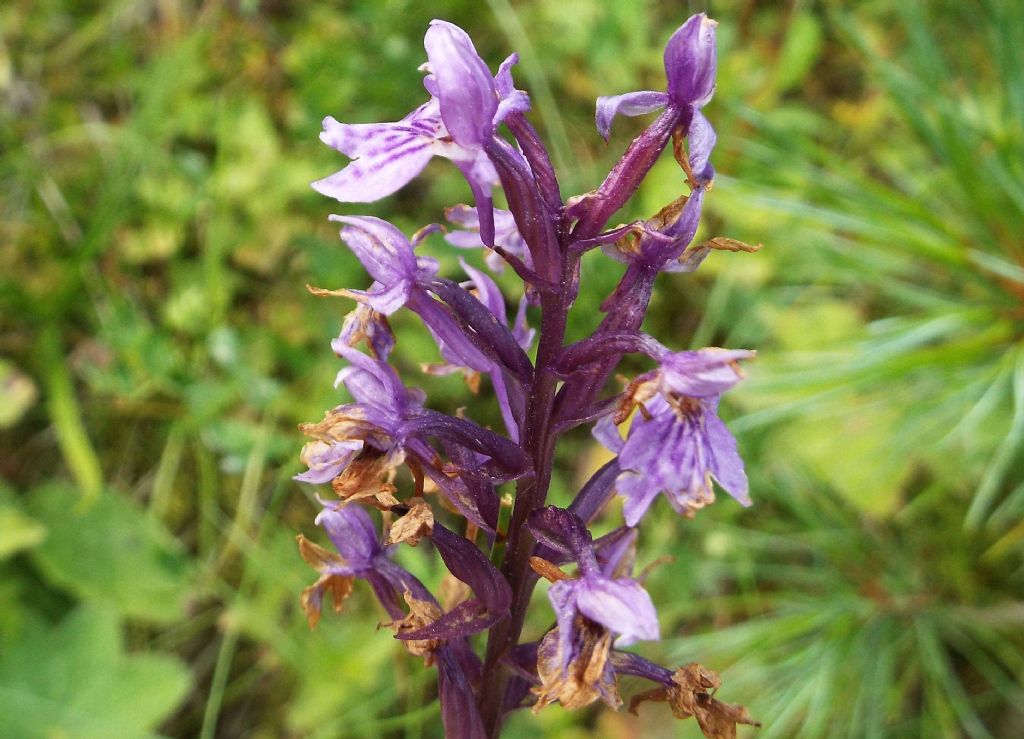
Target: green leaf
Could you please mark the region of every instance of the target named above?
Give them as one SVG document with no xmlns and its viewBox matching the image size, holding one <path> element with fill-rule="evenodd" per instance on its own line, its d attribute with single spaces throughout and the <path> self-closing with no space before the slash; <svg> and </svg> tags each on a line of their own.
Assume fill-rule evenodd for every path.
<svg viewBox="0 0 1024 739">
<path fill-rule="evenodd" d="M 191 589 L 191 572 L 183 548 L 156 519 L 147 515 L 126 498 L 109 492 L 104 493 L 91 505 L 82 509 L 70 489 L 59 486 L 49 486 L 38 490 L 30 497 L 29 511 L 49 528 L 49 537 L 32 552 L 35 562 L 51 582 L 84 599 L 96 600 L 112 604 L 123 614 L 160 623 L 168 623 L 182 617 Z"/>
<path fill-rule="evenodd" d="M 154 729 L 180 702 L 188 691 L 190 680 L 188 672 L 179 661 L 163 654 L 127 655 L 123 653 L 118 619 L 111 610 L 81 607 L 53 629 L 33 622 L 0 660 L 0 735 L 28 739 L 36 737 L 74 737 L 78 739 L 114 737 L 151 737 Z"/>
<path fill-rule="evenodd" d="M 35 546 L 46 538 L 46 527 L 24 513 L 12 505 L 0 503 L 0 560 L 6 559 L 15 553 Z"/>
</svg>

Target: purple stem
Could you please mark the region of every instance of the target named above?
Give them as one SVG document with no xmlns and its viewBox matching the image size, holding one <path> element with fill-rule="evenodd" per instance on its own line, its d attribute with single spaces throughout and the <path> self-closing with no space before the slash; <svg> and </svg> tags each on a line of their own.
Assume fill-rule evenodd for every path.
<svg viewBox="0 0 1024 739">
<path fill-rule="evenodd" d="M 498 739 L 503 721 L 506 696 L 512 676 L 503 664 L 518 644 L 530 598 L 537 579 L 529 564 L 536 542 L 525 524 L 530 514 L 544 506 L 552 474 L 554 447 L 560 429 L 555 417 L 567 418 L 566 410 L 589 407 L 622 355 L 615 352 L 595 365 L 595 372 L 567 382 L 557 396 L 563 409 L 556 414 L 557 374 L 554 370 L 563 352 L 568 313 L 574 296 L 579 255 L 570 253 L 571 243 L 596 237 L 610 217 L 632 196 L 665 147 L 677 125 L 688 126 L 692 108 L 671 106 L 640 136 L 636 138 L 602 184 L 581 207 L 575 227 L 567 232 L 564 206 L 557 202 L 557 182 L 536 132 L 516 119 L 510 126 L 525 152 L 523 156 L 498 137 L 488 141 L 485 148 L 496 168 L 518 227 L 529 246 L 535 269 L 542 278 L 557 284 L 557 289 L 540 291 L 541 315 L 540 335 L 534 372 L 527 398 L 527 413 L 520 445 L 532 459 L 535 476 L 519 479 L 501 569 L 513 592 L 509 616 L 490 629 L 477 703 L 487 736 Z M 617 293 L 621 298 L 599 327 L 598 335 L 635 334 L 641 326 L 657 271 L 631 264 Z M 579 505 L 592 516 L 591 507 L 598 505 L 603 496 L 595 493 L 593 501 L 588 495 Z M 570 389 L 570 384 L 583 395 L 577 398 Z"/>
</svg>

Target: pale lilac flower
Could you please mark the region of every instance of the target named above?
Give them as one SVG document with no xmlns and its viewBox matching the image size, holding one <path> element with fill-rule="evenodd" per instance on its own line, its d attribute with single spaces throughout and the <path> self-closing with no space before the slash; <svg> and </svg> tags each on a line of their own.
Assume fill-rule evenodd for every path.
<svg viewBox="0 0 1024 739">
<path fill-rule="evenodd" d="M 543 639 L 538 650 L 538 668 L 543 684 L 539 690 L 538 707 L 558 699 L 569 709 L 599 698 L 616 708 L 620 702 L 616 689 L 614 671 L 607 657 L 613 635 L 618 635 L 615 646 L 629 645 L 639 640 L 655 640 L 659 638 L 657 615 L 650 597 L 639 583 L 626 575 L 630 562 L 624 562 L 635 541 L 634 533 L 618 539 L 623 546 L 609 546 L 600 563 L 593 541 L 582 520 L 569 511 L 550 506 L 532 512 L 527 525 L 539 543 L 576 562 L 579 568 L 578 578 L 557 580 L 549 587 L 548 596 L 556 616 L 556 629 Z M 598 674 L 583 678 L 596 668 L 600 668 Z"/>
<path fill-rule="evenodd" d="M 464 205 L 457 205 L 446 210 L 446 219 L 462 228 L 445 235 L 445 240 L 450 244 L 459 248 L 471 249 L 485 247 L 480 235 L 480 224 L 477 211 Z M 506 252 L 522 260 L 526 266 L 532 268 L 532 263 L 527 246 L 520 233 L 511 212 L 503 209 L 494 209 L 494 244 L 500 247 Z M 504 258 L 495 251 L 488 250 L 484 258 L 485 263 L 494 272 L 498 274 L 502 273 L 506 263 Z"/>
<path fill-rule="evenodd" d="M 610 557 L 606 551 L 603 563 L 599 563 L 591 535 L 582 520 L 572 512 L 548 505 L 530 515 L 528 527 L 538 541 L 575 561 L 579 567 L 579 577 L 554 582 L 549 589 L 549 599 L 555 612 L 566 660 L 570 653 L 568 642 L 576 615 L 580 614 L 618 635 L 616 646 L 628 645 L 640 640 L 655 640 L 659 638 L 657 615 L 649 595 L 638 582 L 617 572 L 628 548 L 618 546 Z"/>
<path fill-rule="evenodd" d="M 493 78 L 465 31 L 450 23 L 434 20 L 424 39 L 430 73 L 423 82 L 432 98 L 398 122 L 374 124 L 343 124 L 331 117 L 324 118 L 321 140 L 354 160 L 342 170 L 312 184 L 318 192 L 345 202 L 371 202 L 396 192 L 420 173 L 434 155 L 450 159 L 467 179 L 479 210 L 484 240 L 493 242 L 491 189 L 499 179 L 483 147 L 488 139 L 493 137 L 496 128 L 510 113 L 529 110 L 529 100 L 525 93 L 514 88 L 510 69 L 518 59 L 517 55 L 509 56 Z"/>
<path fill-rule="evenodd" d="M 667 81 L 667 92 L 641 91 L 599 98 L 597 102 L 596 123 L 599 132 L 606 141 L 615 115 L 638 116 L 670 106 L 688 110 L 690 117 L 686 122 L 686 132 L 689 139 L 691 167 L 699 182 L 708 182 L 714 176 L 708 160 L 716 140 L 715 134 L 710 124 L 700 111 L 711 99 L 714 94 L 716 65 L 715 22 L 702 13 L 691 17 L 675 33 L 665 47 L 664 64 Z"/>
<path fill-rule="evenodd" d="M 673 507 L 682 514 L 691 513 L 714 500 L 712 478 L 743 505 L 750 505 L 747 478 L 735 439 L 716 414 L 720 395 L 742 379 L 737 360 L 753 357 L 754 352 L 738 350 L 705 349 L 698 351 L 665 353 L 658 369 L 640 376 L 632 383 L 626 409 L 619 410 L 619 416 L 633 404 L 640 404 L 641 410 L 635 417 L 624 441 L 620 435 L 613 416 L 606 416 L 595 425 L 594 436 L 618 456 L 618 463 L 622 471 L 616 480 L 616 491 L 625 498 L 624 515 L 627 525 L 636 526 L 659 493 L 664 493 Z"/>
<path fill-rule="evenodd" d="M 418 314 L 430 330 L 442 354 L 449 363 L 479 371 L 488 371 L 492 363 L 467 338 L 446 309 L 428 293 L 438 270 L 438 263 L 434 258 L 416 256 L 413 249 L 432 229 L 423 229 L 410 240 L 397 228 L 384 220 L 372 217 L 331 216 L 331 220 L 345 224 L 340 233 L 341 237 L 361 262 L 374 281 L 369 290 L 344 290 L 335 292 L 361 301 L 386 316 L 405 306 Z"/>
</svg>

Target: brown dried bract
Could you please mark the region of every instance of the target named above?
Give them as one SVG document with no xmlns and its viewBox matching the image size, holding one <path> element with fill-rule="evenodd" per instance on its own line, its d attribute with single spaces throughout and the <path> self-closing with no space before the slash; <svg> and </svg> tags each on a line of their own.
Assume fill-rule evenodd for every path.
<svg viewBox="0 0 1024 739">
<path fill-rule="evenodd" d="M 409 591 L 405 591 L 404 598 L 410 609 L 408 614 L 402 619 L 379 624 L 380 626 L 390 628 L 398 635 L 422 628 L 434 622 L 441 617 L 442 612 L 436 605 L 427 601 L 416 599 Z M 425 666 L 432 666 L 434 659 L 434 653 L 441 644 L 441 640 L 432 639 L 422 640 L 401 640 L 410 654 L 424 658 Z"/>
<path fill-rule="evenodd" d="M 647 700 L 668 702 L 675 717 L 683 719 L 693 716 L 697 721 L 705 737 L 709 739 L 735 739 L 737 724 L 760 726 L 759 722 L 752 720 L 744 707 L 725 703 L 716 699 L 713 694 L 720 687 L 721 681 L 718 674 L 696 663 L 692 663 L 678 669 L 673 676 L 674 686 L 659 688 L 634 696 L 628 709 L 635 714 L 638 705 Z"/>
<path fill-rule="evenodd" d="M 299 425 L 299 429 L 308 436 L 325 442 L 359 440 L 366 440 L 372 438 L 381 438 L 380 431 L 372 424 L 367 421 L 363 410 L 357 407 L 349 405 L 327 411 L 323 420 L 315 423 L 304 423 Z"/>
<path fill-rule="evenodd" d="M 429 504 L 422 498 L 410 500 L 411 506 L 407 512 L 392 524 L 388 537 L 387 544 L 407 543 L 411 546 L 416 546 L 424 536 L 428 536 L 432 533 L 434 522 L 433 512 Z"/>
<path fill-rule="evenodd" d="M 399 502 L 395 495 L 397 489 L 393 482 L 395 466 L 402 462 L 402 455 L 386 455 L 375 449 L 367 447 L 348 465 L 344 471 L 332 480 L 332 488 L 339 497 L 348 502 L 360 502 L 372 505 L 381 510 L 388 510 Z"/>
<path fill-rule="evenodd" d="M 543 638 L 538 648 L 537 672 L 542 684 L 531 691 L 539 697 L 533 708 L 534 714 L 555 701 L 570 710 L 583 707 L 599 699 L 616 711 L 622 703 L 615 682 L 614 671 L 609 667 L 608 662 L 612 639 L 611 632 L 583 616 L 577 616 L 574 626 L 572 646 L 575 654 L 570 658 L 567 666 L 563 669 L 566 659 L 562 654 L 558 629 L 553 629 Z"/>
<path fill-rule="evenodd" d="M 530 567 L 540 576 L 551 582 L 555 582 L 560 580 L 571 579 L 571 577 L 551 562 L 540 557 L 535 556 L 531 556 L 529 560 Z"/>
<path fill-rule="evenodd" d="M 310 628 L 315 628 L 320 618 L 324 593 L 331 593 L 335 612 L 342 612 L 345 599 L 352 593 L 355 577 L 336 574 L 331 571 L 332 566 L 344 565 L 345 561 L 338 555 L 327 550 L 299 535 L 297 539 L 301 555 L 305 561 L 321 574 L 319 579 L 312 585 L 303 590 L 300 600 Z"/>
</svg>

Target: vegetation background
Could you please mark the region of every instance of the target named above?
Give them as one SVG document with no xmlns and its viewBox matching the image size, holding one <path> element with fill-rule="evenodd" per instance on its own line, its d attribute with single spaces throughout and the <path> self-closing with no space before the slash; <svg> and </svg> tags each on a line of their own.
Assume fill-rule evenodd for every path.
<svg viewBox="0 0 1024 739">
<path fill-rule="evenodd" d="M 696 274 L 663 277 L 648 328 L 673 347 L 756 347 L 761 355 L 723 409 L 747 459 L 756 506 L 743 511 L 728 498 L 686 521 L 657 506 L 642 539 L 641 565 L 673 557 L 649 573 L 665 639 L 642 650 L 665 663 L 701 662 L 724 674 L 723 699 L 745 704 L 765 725 L 744 737 L 1014 737 L 1024 735 L 1024 51 L 1024 5 L 1014 0 L 603 2 L 597 0 L 302 2 L 279 0 L 8 0 L 0 15 L 0 737 L 438 737 L 439 719 L 429 673 L 374 625 L 382 616 L 364 590 L 310 633 L 297 598 L 313 575 L 296 553 L 295 533 L 314 534 L 312 492 L 291 481 L 302 440 L 295 427 L 339 401 L 330 384 L 339 365 L 327 347 L 348 305 L 307 295 L 303 285 L 361 286 L 368 280 L 325 218 L 331 212 L 374 212 L 412 231 L 468 196 L 456 171 L 440 161 L 402 193 L 366 208 L 333 205 L 307 186 L 345 161 L 316 140 L 324 114 L 355 123 L 395 119 L 420 102 L 421 37 L 432 16 L 467 27 L 492 65 L 514 48 L 523 54 L 517 78 L 530 92 L 568 193 L 589 190 L 644 122 L 620 120 L 606 148 L 592 127 L 594 97 L 662 84 L 660 49 L 688 14 L 708 9 L 719 22 L 720 88 L 707 113 L 719 132 L 716 186 L 707 200 L 704 232 L 765 244 L 758 256 L 717 254 Z M 696 726 L 669 720 L 665 706 L 645 705 L 638 717 L 599 710 L 518 715 L 508 736 L 696 737 Z M 574 332 L 587 330 L 618 272 L 598 253 L 588 258 Z M 584 432 L 563 450 L 556 496 L 563 501 L 602 457 Z M 620 219 L 648 216 L 679 193 L 679 172 L 666 160 Z M 411 320 L 403 320 L 396 362 L 409 376 L 436 351 Z M 422 377 L 435 407 L 452 409 L 467 402 L 460 379 Z M 402 555 L 430 583 L 441 576 L 421 550 Z M 541 604 L 530 629 L 542 630 L 550 616 Z M 451 271 L 455 258 L 437 242 L 432 247 Z"/>
</svg>

